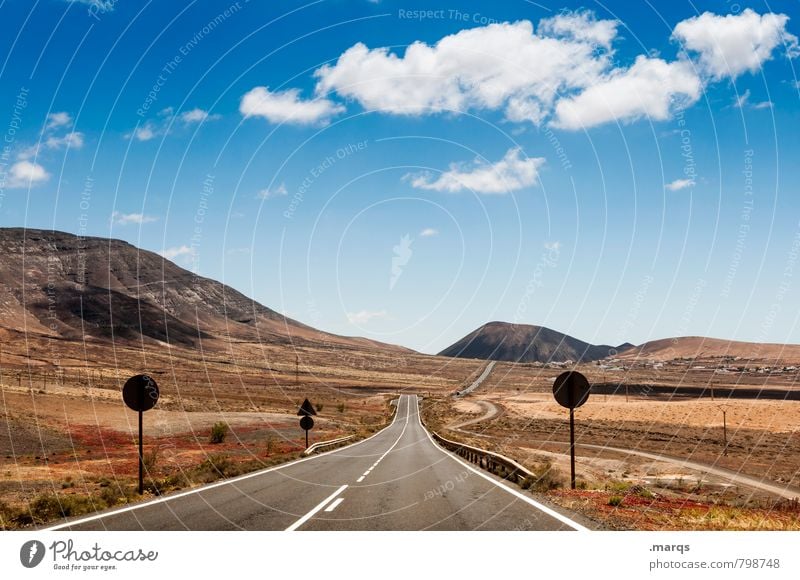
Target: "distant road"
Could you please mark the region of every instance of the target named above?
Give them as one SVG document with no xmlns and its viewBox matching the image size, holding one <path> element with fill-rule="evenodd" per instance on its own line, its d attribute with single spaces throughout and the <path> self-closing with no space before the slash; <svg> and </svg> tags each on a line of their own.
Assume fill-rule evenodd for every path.
<svg viewBox="0 0 800 580">
<path fill-rule="evenodd" d="M 491 361 L 485 368 L 479 377 L 469 386 L 463 390 L 458 393 L 458 396 L 464 396 L 471 393 L 481 385 L 486 379 L 492 371 L 497 361 Z"/>
<path fill-rule="evenodd" d="M 72 530 L 481 530 L 586 530 L 569 517 L 535 501 L 531 495 L 467 463 L 436 445 L 420 422 L 417 396 L 402 395 L 392 424 L 367 440 L 326 453 L 192 490 L 57 525 L 49 529 Z"/>
<path fill-rule="evenodd" d="M 498 416 L 501 412 L 499 408 L 493 403 L 488 401 L 480 400 L 474 402 L 483 409 L 484 413 L 483 415 L 461 422 L 449 426 L 448 429 L 459 430 L 464 427 L 488 420 Z"/>
</svg>

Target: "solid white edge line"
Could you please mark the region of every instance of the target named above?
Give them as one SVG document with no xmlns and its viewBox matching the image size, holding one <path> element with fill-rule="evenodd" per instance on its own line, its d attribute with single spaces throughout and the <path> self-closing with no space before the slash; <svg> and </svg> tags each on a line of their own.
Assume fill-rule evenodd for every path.
<svg viewBox="0 0 800 580">
<path fill-rule="evenodd" d="M 356 482 L 358 483 L 362 482 L 365 478 L 366 477 L 362 475 L 362 476 L 359 477 Z"/>
<path fill-rule="evenodd" d="M 329 505 L 329 506 L 325 508 L 324 512 L 331 512 L 335 510 L 344 500 L 343 496 L 336 499 Z"/>
<path fill-rule="evenodd" d="M 348 487 L 348 485 L 344 484 L 320 503 L 314 508 L 299 519 L 284 531 L 295 531 L 324 507 L 338 495 Z"/>
<path fill-rule="evenodd" d="M 179 498 L 242 481 L 286 468 L 308 461 L 314 460 L 352 448 L 368 441 L 382 433 L 393 426 L 397 420 L 398 414 L 396 409 L 392 422 L 383 429 L 364 439 L 353 443 L 349 445 L 315 455 L 306 457 L 233 478 L 224 480 L 196 488 L 139 503 L 110 511 L 107 511 L 83 518 L 40 529 L 42 531 L 56 531 L 97 520 L 171 501 Z"/>
<path fill-rule="evenodd" d="M 456 455 L 437 444 L 427 429 L 422 424 L 420 419 L 420 425 L 425 432 L 432 444 L 443 453 L 459 463 L 471 471 L 509 493 L 531 505 L 537 509 L 580 532 L 588 532 L 590 530 L 558 512 L 536 501 L 530 497 L 512 488 L 482 472 L 462 460 Z"/>
</svg>

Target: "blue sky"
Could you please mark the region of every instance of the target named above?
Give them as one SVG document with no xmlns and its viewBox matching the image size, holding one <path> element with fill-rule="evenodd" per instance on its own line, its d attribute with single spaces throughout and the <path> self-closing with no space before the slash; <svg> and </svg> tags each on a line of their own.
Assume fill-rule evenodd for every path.
<svg viewBox="0 0 800 580">
<path fill-rule="evenodd" d="M 435 353 L 488 320 L 544 325 L 595 343 L 641 342 L 680 334 L 772 342 L 800 342 L 798 318 L 800 234 L 797 45 L 800 17 L 796 3 L 726 2 L 675 2 L 659 8 L 640 2 L 574 3 L 460 2 L 458 10 L 433 2 L 330 0 L 315 2 L 162 2 L 38 0 L 0 3 L 0 113 L 4 141 L 0 163 L 0 223 L 122 238 L 234 287 L 276 310 L 329 332 L 365 336 Z"/>
</svg>

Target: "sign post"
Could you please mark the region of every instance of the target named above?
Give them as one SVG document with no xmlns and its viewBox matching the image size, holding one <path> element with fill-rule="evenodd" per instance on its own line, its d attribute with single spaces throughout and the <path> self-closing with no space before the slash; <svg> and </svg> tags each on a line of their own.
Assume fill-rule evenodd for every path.
<svg viewBox="0 0 800 580">
<path fill-rule="evenodd" d="M 576 371 L 567 371 L 558 376 L 554 382 L 553 389 L 553 393 L 556 400 L 560 405 L 569 409 L 570 431 L 570 447 L 571 489 L 576 489 L 575 462 L 574 419 L 574 409 L 580 407 L 588 400 L 590 389 L 589 383 L 585 376 Z"/>
<path fill-rule="evenodd" d="M 316 416 L 317 414 L 311 402 L 306 398 L 298 410 L 297 415 L 301 417 L 300 422 L 300 426 L 305 432 L 305 444 L 307 450 L 309 446 L 309 431 L 314 427 L 314 422 L 311 416 Z"/>
<path fill-rule="evenodd" d="M 143 473 L 144 469 L 143 452 L 143 412 L 152 409 L 158 400 L 160 394 L 159 389 L 154 379 L 148 375 L 137 375 L 128 379 L 123 387 L 122 396 L 126 405 L 133 410 L 138 412 L 138 429 L 139 433 L 138 442 L 139 481 L 138 488 L 139 494 L 143 495 Z"/>
</svg>

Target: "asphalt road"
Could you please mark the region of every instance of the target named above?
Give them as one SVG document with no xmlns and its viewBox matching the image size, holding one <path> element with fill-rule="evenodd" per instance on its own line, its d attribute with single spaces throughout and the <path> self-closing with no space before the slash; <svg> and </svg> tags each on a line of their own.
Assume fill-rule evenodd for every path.
<svg viewBox="0 0 800 580">
<path fill-rule="evenodd" d="M 582 526 L 563 515 L 536 502 L 531 495 L 467 463 L 436 445 L 420 421 L 416 395 L 402 395 L 392 424 L 370 438 L 346 447 L 233 479 L 128 507 L 63 523 L 49 529 L 76 530 L 472 530 L 584 530 Z"/>
</svg>

